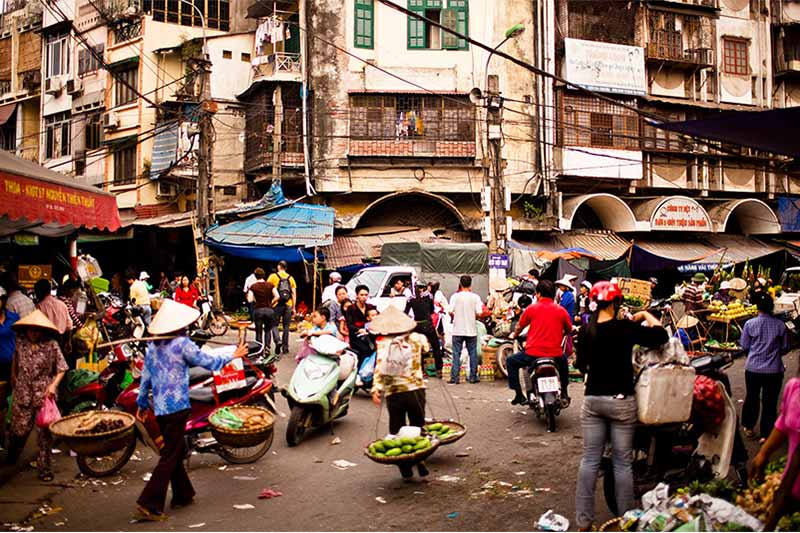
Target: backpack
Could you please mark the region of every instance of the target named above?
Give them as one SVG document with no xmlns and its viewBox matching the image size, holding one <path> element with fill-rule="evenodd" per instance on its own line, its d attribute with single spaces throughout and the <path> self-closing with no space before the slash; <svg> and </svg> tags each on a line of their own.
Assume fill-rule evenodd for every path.
<svg viewBox="0 0 800 533">
<path fill-rule="evenodd" d="M 291 288 L 290 276 L 284 277 L 279 277 L 279 282 L 277 288 L 278 293 L 279 297 L 279 303 L 284 304 L 288 302 L 291 298 L 292 293 Z"/>
</svg>

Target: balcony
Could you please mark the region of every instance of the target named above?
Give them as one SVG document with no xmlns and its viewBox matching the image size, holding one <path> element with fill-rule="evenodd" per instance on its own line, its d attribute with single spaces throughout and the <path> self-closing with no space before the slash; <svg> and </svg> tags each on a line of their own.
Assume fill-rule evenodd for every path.
<svg viewBox="0 0 800 533">
<path fill-rule="evenodd" d="M 276 52 L 271 54 L 257 57 L 253 62 L 253 72 L 255 80 L 293 81 L 297 82 L 301 81 L 301 58 L 300 54 L 296 53 Z"/>
<path fill-rule="evenodd" d="M 648 42 L 646 51 L 648 62 L 668 64 L 675 67 L 692 69 L 709 68 L 713 66 L 713 50 L 709 48 L 701 48 L 683 49 L 678 38 L 677 43 L 673 40 Z"/>
<path fill-rule="evenodd" d="M 800 59 L 790 59 L 778 58 L 775 63 L 775 77 L 794 78 L 800 78 Z"/>
<path fill-rule="evenodd" d="M 719 11 L 719 0 L 651 0 L 647 3 L 654 6 L 691 8 L 699 10 L 710 11 Z"/>
<path fill-rule="evenodd" d="M 11 80 L 0 80 L 0 95 L 4 95 L 11 92 Z"/>
</svg>

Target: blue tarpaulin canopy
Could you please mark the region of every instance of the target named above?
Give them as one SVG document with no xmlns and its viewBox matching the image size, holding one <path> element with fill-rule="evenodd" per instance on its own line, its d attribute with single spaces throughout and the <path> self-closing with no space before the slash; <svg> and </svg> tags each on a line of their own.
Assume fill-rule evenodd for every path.
<svg viewBox="0 0 800 533">
<path fill-rule="evenodd" d="M 271 261 L 285 260 L 291 262 L 313 259 L 313 247 L 332 245 L 335 210 L 329 207 L 309 204 L 296 203 L 284 206 L 280 206 L 248 219 L 234 221 L 210 228 L 206 235 L 208 245 L 220 252 L 244 258 Z"/>
</svg>

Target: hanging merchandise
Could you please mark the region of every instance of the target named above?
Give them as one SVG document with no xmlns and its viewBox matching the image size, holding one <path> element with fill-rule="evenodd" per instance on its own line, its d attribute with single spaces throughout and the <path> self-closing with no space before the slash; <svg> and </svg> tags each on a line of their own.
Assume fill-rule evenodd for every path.
<svg viewBox="0 0 800 533">
<path fill-rule="evenodd" d="M 286 29 L 283 20 L 276 16 L 272 21 L 271 36 L 271 42 L 276 43 L 284 40 L 286 33 Z"/>
<path fill-rule="evenodd" d="M 255 44 L 258 55 L 263 55 L 263 49 L 264 44 L 270 42 L 271 30 L 271 19 L 267 19 L 259 24 L 255 32 Z"/>
</svg>

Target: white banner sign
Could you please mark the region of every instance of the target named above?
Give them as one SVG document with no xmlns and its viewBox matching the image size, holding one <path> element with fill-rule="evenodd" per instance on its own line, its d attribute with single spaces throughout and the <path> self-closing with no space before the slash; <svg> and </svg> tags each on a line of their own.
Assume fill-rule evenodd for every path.
<svg viewBox="0 0 800 533">
<path fill-rule="evenodd" d="M 600 42 L 567 38 L 565 42 L 566 60 L 566 80 L 591 90 L 620 94 L 635 95 L 647 95 L 644 48 Z"/>
</svg>

